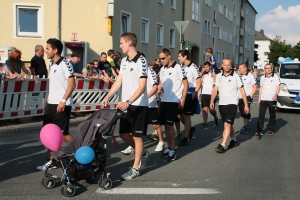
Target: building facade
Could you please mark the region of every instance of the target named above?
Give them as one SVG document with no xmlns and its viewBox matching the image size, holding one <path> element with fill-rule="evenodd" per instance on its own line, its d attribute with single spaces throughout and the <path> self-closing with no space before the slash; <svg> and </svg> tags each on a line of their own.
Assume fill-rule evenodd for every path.
<svg viewBox="0 0 300 200">
<path fill-rule="evenodd" d="M 257 13 L 248 0 L 185 0 L 185 20 L 189 21 L 188 27 L 184 34 L 184 38 L 192 43 L 191 49 L 193 60 L 196 64 L 200 64 L 207 60 L 205 53 L 205 49 L 209 47 L 213 48 L 215 57 L 216 57 L 218 66 L 220 66 L 221 62 L 224 57 L 230 57 L 236 66 L 240 63 L 247 62 L 251 66 L 253 65 L 254 49 L 254 41 L 255 17 Z"/>
<path fill-rule="evenodd" d="M 255 43 L 257 48 L 254 49 L 257 51 L 258 56 L 258 60 L 254 63 L 257 68 L 259 69 L 263 69 L 265 65 L 265 64 L 269 63 L 268 55 L 265 53 L 270 52 L 269 45 L 270 47 L 270 39 L 265 35 L 264 34 L 264 30 L 259 30 L 261 31 L 255 31 Z"/>
</svg>

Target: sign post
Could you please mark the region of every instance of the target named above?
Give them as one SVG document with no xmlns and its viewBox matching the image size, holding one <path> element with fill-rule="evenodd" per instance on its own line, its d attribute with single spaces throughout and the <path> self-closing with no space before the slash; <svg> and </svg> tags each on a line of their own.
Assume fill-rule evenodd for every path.
<svg viewBox="0 0 300 200">
<path fill-rule="evenodd" d="M 181 49 L 185 48 L 183 47 L 184 45 L 184 36 L 183 34 L 187 27 L 189 21 L 174 21 L 174 23 L 176 27 L 180 34 L 180 37 Z"/>
</svg>

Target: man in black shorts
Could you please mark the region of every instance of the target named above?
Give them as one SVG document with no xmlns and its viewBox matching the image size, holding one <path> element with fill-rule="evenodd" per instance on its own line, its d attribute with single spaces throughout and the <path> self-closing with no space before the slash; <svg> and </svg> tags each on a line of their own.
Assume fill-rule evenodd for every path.
<svg viewBox="0 0 300 200">
<path fill-rule="evenodd" d="M 240 64 L 238 69 L 240 76 L 242 79 L 244 86 L 244 88 L 247 98 L 249 110 L 253 99 L 253 97 L 257 89 L 257 82 L 254 76 L 253 76 L 251 72 L 250 74 L 246 65 L 246 64 Z M 244 113 L 244 109 L 245 105 L 240 92 L 239 93 L 239 102 L 238 104 L 241 117 L 243 121 L 243 126 L 240 130 L 240 133 L 247 133 L 248 125 L 248 123 L 251 117 L 250 111 L 246 114 Z"/>
<path fill-rule="evenodd" d="M 188 144 L 188 141 L 192 139 L 193 133 L 195 129 L 196 128 L 192 127 L 191 118 L 195 113 L 196 100 L 195 99 L 196 96 L 201 87 L 201 84 L 199 70 L 197 66 L 193 63 L 190 60 L 190 54 L 188 50 L 180 50 L 178 54 L 178 59 L 184 68 L 189 86 L 187 95 L 185 99 L 184 106 L 180 112 L 182 115 L 181 119 L 185 126 L 185 134 L 183 138 L 178 144 L 180 146 L 184 146 Z"/>
<path fill-rule="evenodd" d="M 60 56 L 63 49 L 63 44 L 57 39 L 52 38 L 47 41 L 46 52 L 47 58 L 51 60 L 50 65 L 49 88 L 49 94 L 47 99 L 47 103 L 44 114 L 43 125 L 51 123 L 55 124 L 60 127 L 63 133 L 65 142 L 69 142 L 73 139 L 73 135 L 69 135 L 69 123 L 73 100 L 72 93 L 75 87 L 75 81 L 73 73 L 73 68 L 69 62 Z M 51 152 L 52 151 L 48 150 L 50 160 L 43 165 L 36 168 L 39 170 L 46 170 L 47 167 L 52 164 L 51 156 Z"/>
<path fill-rule="evenodd" d="M 111 96 L 117 92 L 122 84 L 122 96 L 121 98 L 122 102 L 118 102 L 117 108 L 123 111 L 128 110 L 124 117 L 120 119 L 120 130 L 119 128 L 120 137 L 129 145 L 134 148 L 135 153 L 134 156 L 134 163 L 128 172 L 122 175 L 122 179 L 129 180 L 137 177 L 140 175 L 140 171 L 144 169 L 148 160 L 150 157 L 150 153 L 146 150 L 144 150 L 144 146 L 142 136 L 146 134 L 147 130 L 147 119 L 148 101 L 146 85 L 147 85 L 148 68 L 147 59 L 136 51 L 137 38 L 135 34 L 129 32 L 121 35 L 120 42 L 120 47 L 123 53 L 128 55 L 122 59 L 120 73 L 108 94 L 102 102 L 102 105 L 106 107 Z"/>
<path fill-rule="evenodd" d="M 234 131 L 233 127 L 235 116 L 237 112 L 238 98 L 238 90 L 240 90 L 245 106 L 244 110 L 246 114 L 249 113 L 249 109 L 247 100 L 243 86 L 243 82 L 237 73 L 236 74 L 232 68 L 231 58 L 225 57 L 222 61 L 223 72 L 218 74 L 216 79 L 216 83 L 211 96 L 210 107 L 212 109 L 214 109 L 214 100 L 219 90 L 219 111 L 223 121 L 224 125 L 223 138 L 222 143 L 218 145 L 215 149 L 216 152 L 221 153 L 225 153 L 225 146 L 227 141 L 230 135 L 231 139 L 230 143 L 227 148 L 232 148 L 237 146 L 238 144 L 236 140 Z"/>
<path fill-rule="evenodd" d="M 211 73 L 211 68 L 210 63 L 209 61 L 205 61 L 203 67 L 203 73 L 201 79 L 202 84 L 201 97 L 201 104 L 203 112 L 202 113 L 204 124 L 203 122 L 202 128 L 207 128 L 208 126 L 207 120 L 208 116 L 208 111 L 213 115 L 215 122 L 216 127 L 219 124 L 217 114 L 215 110 L 216 109 L 210 109 L 210 106 L 211 94 L 213 90 L 213 88 L 215 84 L 216 77 L 215 73 Z M 216 99 L 214 99 L 214 104 L 216 101 Z"/>
<path fill-rule="evenodd" d="M 172 60 L 171 53 L 169 49 L 164 48 L 159 51 L 159 57 L 163 65 L 160 72 L 160 83 L 158 87 L 158 94 L 161 94 L 161 101 L 159 107 L 159 121 L 160 125 L 165 125 L 165 131 L 168 147 L 164 149 L 162 157 L 168 158 L 169 161 L 173 161 L 177 158 L 177 153 L 175 150 L 175 131 L 173 126 L 178 113 L 178 108 L 183 108 L 187 93 L 188 89 L 188 83 L 185 71 L 183 67 Z"/>
</svg>

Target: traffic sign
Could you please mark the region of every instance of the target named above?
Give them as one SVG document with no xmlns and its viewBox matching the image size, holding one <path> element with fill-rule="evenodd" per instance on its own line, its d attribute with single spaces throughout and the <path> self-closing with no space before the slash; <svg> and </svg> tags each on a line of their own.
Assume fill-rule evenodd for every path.
<svg viewBox="0 0 300 200">
<path fill-rule="evenodd" d="M 189 21 L 174 21 L 174 23 L 176 27 L 180 34 L 183 34 L 185 30 L 187 27 Z"/>
</svg>

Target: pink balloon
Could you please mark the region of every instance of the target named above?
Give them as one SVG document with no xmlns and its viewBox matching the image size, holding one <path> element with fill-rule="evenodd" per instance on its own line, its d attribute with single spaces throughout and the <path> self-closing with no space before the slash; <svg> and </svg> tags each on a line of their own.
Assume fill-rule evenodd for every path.
<svg viewBox="0 0 300 200">
<path fill-rule="evenodd" d="M 56 151 L 59 150 L 62 144 L 63 140 L 63 135 L 62 131 L 57 125 L 53 124 L 47 124 L 41 129 L 40 134 L 40 139 L 43 145 L 47 148 L 52 151 Z"/>
</svg>

